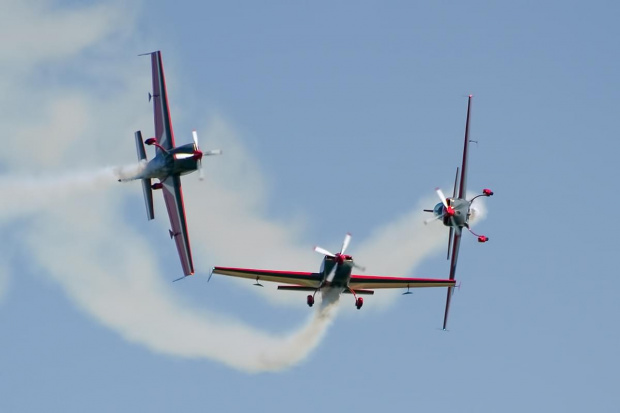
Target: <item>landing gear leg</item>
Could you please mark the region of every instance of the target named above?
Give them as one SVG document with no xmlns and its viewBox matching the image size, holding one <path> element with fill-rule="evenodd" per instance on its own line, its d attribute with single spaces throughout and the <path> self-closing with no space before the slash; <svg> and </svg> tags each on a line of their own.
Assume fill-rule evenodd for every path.
<svg viewBox="0 0 620 413">
<path fill-rule="evenodd" d="M 363 298 L 361 297 L 357 297 L 354 290 L 350 288 L 349 289 L 349 290 L 354 297 L 355 301 L 355 305 L 358 310 L 363 306 Z"/>
</svg>

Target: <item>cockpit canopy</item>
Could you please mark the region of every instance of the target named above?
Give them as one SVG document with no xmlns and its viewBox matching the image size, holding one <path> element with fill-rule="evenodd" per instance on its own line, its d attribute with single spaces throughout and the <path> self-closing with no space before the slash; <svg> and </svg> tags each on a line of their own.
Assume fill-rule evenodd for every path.
<svg viewBox="0 0 620 413">
<path fill-rule="evenodd" d="M 433 214 L 436 216 L 442 216 L 444 211 L 444 207 L 443 203 L 439 203 L 437 204 L 436 204 L 433 210 Z"/>
</svg>

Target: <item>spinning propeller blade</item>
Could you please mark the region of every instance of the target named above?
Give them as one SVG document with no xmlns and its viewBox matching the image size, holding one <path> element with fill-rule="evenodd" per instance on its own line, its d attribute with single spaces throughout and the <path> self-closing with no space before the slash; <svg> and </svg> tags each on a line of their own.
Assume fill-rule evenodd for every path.
<svg viewBox="0 0 620 413">
<path fill-rule="evenodd" d="M 366 267 L 358 265 L 357 263 L 353 262 L 353 266 L 363 272 L 367 271 L 366 270 Z"/>
<path fill-rule="evenodd" d="M 424 221 L 425 226 L 426 225 L 432 222 L 442 218 L 442 216 L 441 215 L 437 215 Z"/>
<path fill-rule="evenodd" d="M 329 256 L 331 257 L 335 257 L 335 254 L 334 254 L 329 251 L 322 248 L 318 246 L 315 246 L 314 250 L 319 253 L 323 255 Z"/>
<path fill-rule="evenodd" d="M 330 283 L 333 281 L 336 272 L 337 266 L 338 265 L 334 265 L 331 270 L 327 277 L 326 276 L 326 281 Z"/>
<path fill-rule="evenodd" d="M 344 254 L 347 248 L 350 243 L 351 238 L 351 234 L 349 233 L 347 233 L 343 242 L 340 253 L 343 254 Z"/>
<path fill-rule="evenodd" d="M 440 199 L 446 209 L 449 207 L 447 203 L 446 198 L 444 194 L 441 189 L 437 187 L 436 190 L 436 192 Z"/>
<path fill-rule="evenodd" d="M 317 246 L 313 247 L 315 251 L 323 255 L 335 258 L 337 258 L 337 264 L 333 266 L 333 267 L 327 276 L 325 281 L 330 282 L 333 280 L 338 264 L 344 262 L 345 257 L 350 259 L 350 256 L 345 256 L 345 252 L 347 249 L 351 241 L 351 233 L 346 233 L 341 249 L 339 253 L 335 254 L 321 247 Z M 361 271 L 365 271 L 365 267 L 359 265 L 353 262 L 353 266 Z"/>
<path fill-rule="evenodd" d="M 202 167 L 202 156 L 221 155 L 222 151 L 218 149 L 214 150 L 210 150 L 205 152 L 202 152 L 199 147 L 197 131 L 192 131 L 192 136 L 194 143 L 195 147 L 195 151 L 200 153 L 200 157 L 198 160 L 198 164 L 197 168 L 199 172 L 199 178 L 201 181 L 204 180 L 204 173 Z"/>
<path fill-rule="evenodd" d="M 199 180 L 202 181 L 204 180 L 204 173 L 202 167 L 202 160 L 201 158 L 198 162 Z"/>
<path fill-rule="evenodd" d="M 192 135 L 195 147 L 195 150 L 200 152 L 198 141 L 198 136 L 196 130 L 192 130 Z M 202 167 L 202 156 L 199 160 L 198 158 L 198 164 L 197 168 L 199 172 L 199 180 L 204 180 L 204 175 Z"/>
</svg>

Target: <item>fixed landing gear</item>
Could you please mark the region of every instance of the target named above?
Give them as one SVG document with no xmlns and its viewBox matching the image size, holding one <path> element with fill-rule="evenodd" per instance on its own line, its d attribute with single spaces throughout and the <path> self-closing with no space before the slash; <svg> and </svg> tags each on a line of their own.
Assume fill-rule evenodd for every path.
<svg viewBox="0 0 620 413">
<path fill-rule="evenodd" d="M 477 237 L 479 243 L 484 243 L 490 240 L 489 239 L 487 236 L 486 236 L 475 233 L 474 231 L 470 229 L 469 225 L 465 225 L 464 227 L 469 230 L 470 233 Z"/>
<path fill-rule="evenodd" d="M 312 307 L 314 304 L 314 296 L 312 295 L 308 295 L 307 298 L 307 303 L 309 307 Z"/>
<path fill-rule="evenodd" d="M 363 298 L 361 297 L 357 297 L 355 301 L 355 305 L 358 310 L 363 306 Z"/>
</svg>

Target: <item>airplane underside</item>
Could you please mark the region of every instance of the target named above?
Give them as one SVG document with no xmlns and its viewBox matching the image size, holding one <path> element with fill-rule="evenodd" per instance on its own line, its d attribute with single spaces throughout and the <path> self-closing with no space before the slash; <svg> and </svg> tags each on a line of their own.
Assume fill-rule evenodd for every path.
<svg viewBox="0 0 620 413">
<path fill-rule="evenodd" d="M 370 295 L 374 294 L 374 291 L 366 290 L 358 290 L 356 291 L 347 287 L 337 286 L 324 286 L 314 291 L 314 293 L 307 296 L 307 304 L 310 308 L 314 305 L 315 301 L 315 297 L 316 293 L 320 291 L 322 296 L 322 301 L 333 301 L 338 300 L 341 294 L 352 294 L 354 297 L 355 305 L 358 310 L 363 306 L 364 301 L 362 297 L 357 295 Z"/>
</svg>

